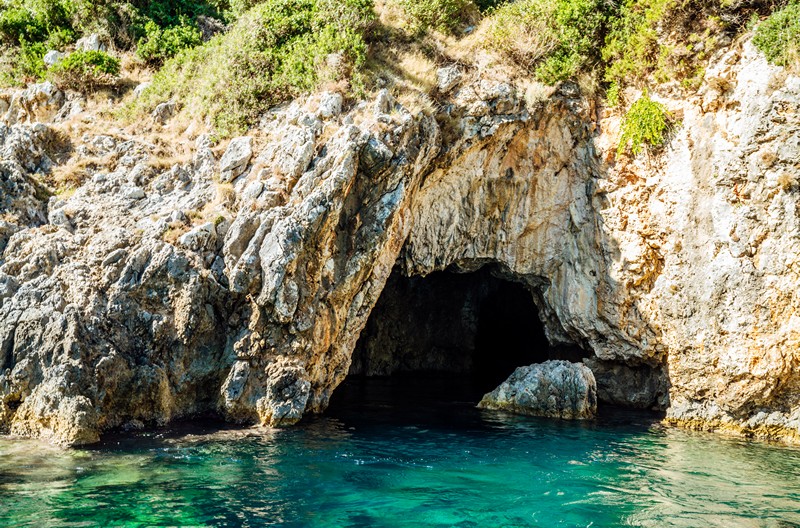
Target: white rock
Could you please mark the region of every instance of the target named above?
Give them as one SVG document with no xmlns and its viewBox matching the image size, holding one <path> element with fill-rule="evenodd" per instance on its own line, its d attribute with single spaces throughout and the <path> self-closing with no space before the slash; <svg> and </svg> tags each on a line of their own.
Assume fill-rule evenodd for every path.
<svg viewBox="0 0 800 528">
<path fill-rule="evenodd" d="M 390 112 L 395 103 L 394 99 L 391 95 L 388 90 L 384 88 L 385 89 L 380 90 L 376 97 L 374 104 L 374 113 L 377 115 L 382 114 L 386 114 Z"/>
<path fill-rule="evenodd" d="M 171 100 L 164 103 L 162 103 L 156 106 L 151 115 L 152 117 L 157 123 L 164 124 L 174 115 L 177 109 L 177 103 Z"/>
<path fill-rule="evenodd" d="M 134 89 L 133 94 L 135 98 L 137 98 L 141 96 L 143 92 L 149 88 L 152 84 L 153 83 L 149 81 L 145 81 L 137 85 Z"/>
<path fill-rule="evenodd" d="M 245 171 L 252 156 L 252 138 L 248 136 L 233 139 L 230 143 L 220 162 L 221 182 L 227 182 L 233 180 Z"/>
<path fill-rule="evenodd" d="M 56 50 L 49 50 L 43 58 L 43 61 L 48 68 L 53 66 L 62 60 L 66 55 Z"/>
<path fill-rule="evenodd" d="M 76 48 L 80 50 L 87 51 L 106 51 L 107 49 L 106 45 L 102 42 L 98 34 L 92 34 L 79 39 L 76 43 Z"/>
<path fill-rule="evenodd" d="M 320 102 L 317 114 L 320 118 L 329 119 L 337 116 L 341 113 L 342 109 L 343 98 L 341 94 L 333 92 L 325 92 L 320 97 Z"/>
<path fill-rule="evenodd" d="M 457 65 L 452 65 L 450 66 L 444 67 L 437 70 L 437 87 L 440 93 L 446 93 L 453 89 L 461 80 L 462 74 L 460 67 Z"/>
<path fill-rule="evenodd" d="M 135 186 L 131 186 L 127 185 L 122 187 L 122 197 L 133 200 L 137 200 L 141 199 L 145 197 L 145 192 L 141 187 Z"/>
<path fill-rule="evenodd" d="M 183 235 L 179 239 L 179 244 L 184 247 L 193 251 L 203 251 L 211 249 L 216 240 L 217 236 L 214 224 L 212 222 L 208 222 L 195 227 Z"/>
</svg>

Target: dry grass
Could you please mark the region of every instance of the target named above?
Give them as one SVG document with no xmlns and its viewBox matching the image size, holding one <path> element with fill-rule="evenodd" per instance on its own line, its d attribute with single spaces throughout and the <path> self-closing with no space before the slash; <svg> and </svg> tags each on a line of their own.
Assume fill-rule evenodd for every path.
<svg viewBox="0 0 800 528">
<path fill-rule="evenodd" d="M 43 182 L 58 194 L 62 195 L 68 190 L 74 190 L 81 186 L 92 176 L 97 172 L 101 170 L 112 170 L 116 166 L 117 158 L 117 154 L 109 154 L 105 156 L 81 157 L 74 156 L 65 163 L 57 166 L 51 173 L 43 178 Z"/>
</svg>

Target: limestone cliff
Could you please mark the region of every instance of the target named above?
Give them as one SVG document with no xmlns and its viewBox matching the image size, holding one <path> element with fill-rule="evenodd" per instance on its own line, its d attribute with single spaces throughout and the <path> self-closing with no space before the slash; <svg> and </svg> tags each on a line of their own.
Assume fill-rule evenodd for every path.
<svg viewBox="0 0 800 528">
<path fill-rule="evenodd" d="M 496 275 L 522 284 L 532 293 L 551 345 L 581 348 L 597 380 L 598 399 L 635 406 L 666 408 L 670 422 L 771 438 L 800 440 L 800 379 L 797 302 L 800 193 L 800 80 L 769 64 L 746 42 L 730 50 L 707 71 L 708 88 L 692 100 L 662 100 L 683 120 L 665 153 L 633 160 L 615 156 L 620 118 L 599 108 L 571 83 L 563 83 L 543 100 L 526 102 L 512 81 L 491 72 L 470 73 L 448 84 L 438 118 L 410 112 L 385 93 L 342 114 L 340 96 L 319 94 L 266 115 L 255 138 L 234 139 L 220 158 L 200 135 L 191 161 L 164 168 L 152 163 L 153 144 L 118 135 L 83 138 L 75 150 L 104 156 L 108 164 L 68 198 L 38 199 L 30 174 L 48 169 L 39 161 L 29 167 L 9 153 L 13 137 L 50 133 L 47 125 L 12 124 L 1 135 L 5 173 L 0 212 L 9 219 L 0 224 L 0 425 L 11 433 L 47 437 L 64 444 L 94 442 L 102 431 L 212 412 L 237 422 L 288 425 L 310 412 L 321 412 L 349 369 L 356 342 L 393 268 L 421 277 L 443 269 L 471 271 L 491 264 Z M 47 154 L 32 138 L 24 145 Z"/>
</svg>

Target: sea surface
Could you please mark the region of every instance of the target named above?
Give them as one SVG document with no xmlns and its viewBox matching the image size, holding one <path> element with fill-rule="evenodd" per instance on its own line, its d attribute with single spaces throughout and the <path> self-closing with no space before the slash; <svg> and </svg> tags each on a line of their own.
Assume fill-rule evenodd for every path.
<svg viewBox="0 0 800 528">
<path fill-rule="evenodd" d="M 486 527 L 505 526 L 572 527 L 800 527 L 800 448 L 731 439 L 663 427 L 657 415 L 603 408 L 599 419 L 587 422 L 553 421 L 481 411 L 434 380 L 422 380 L 423 386 L 396 386 L 396 381 L 347 382 L 327 413 L 287 430 L 235 429 L 205 421 L 180 424 L 165 430 L 122 432 L 107 436 L 101 445 L 87 449 L 60 450 L 42 442 L 0 437 L 0 525 L 42 527 L 143 526 L 313 526 L 416 527 L 439 526 Z"/>
</svg>

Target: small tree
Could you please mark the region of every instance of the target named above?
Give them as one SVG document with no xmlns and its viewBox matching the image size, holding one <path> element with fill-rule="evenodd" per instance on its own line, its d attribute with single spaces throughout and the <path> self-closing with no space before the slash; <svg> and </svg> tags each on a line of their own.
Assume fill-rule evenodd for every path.
<svg viewBox="0 0 800 528">
<path fill-rule="evenodd" d="M 645 146 L 657 148 L 664 145 L 671 125 L 671 116 L 664 105 L 652 100 L 646 92 L 629 108 L 622 125 L 622 132 L 618 149 L 618 154 L 622 153 L 630 146 L 631 152 L 637 156 Z"/>
</svg>

